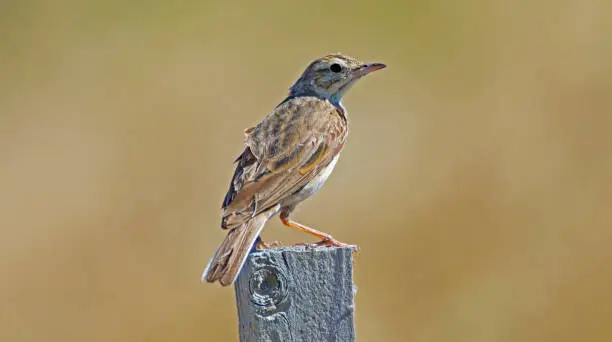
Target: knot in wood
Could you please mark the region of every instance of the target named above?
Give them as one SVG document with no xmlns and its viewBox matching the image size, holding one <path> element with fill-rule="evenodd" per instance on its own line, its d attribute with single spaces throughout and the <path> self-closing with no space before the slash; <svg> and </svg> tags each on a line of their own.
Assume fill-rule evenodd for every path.
<svg viewBox="0 0 612 342">
<path fill-rule="evenodd" d="M 251 275 L 249 281 L 249 286 L 251 297 L 251 301 L 255 304 L 266 308 L 267 309 L 275 309 L 287 296 L 287 278 L 282 274 L 281 270 L 273 266 L 267 265 L 254 271 Z"/>
</svg>

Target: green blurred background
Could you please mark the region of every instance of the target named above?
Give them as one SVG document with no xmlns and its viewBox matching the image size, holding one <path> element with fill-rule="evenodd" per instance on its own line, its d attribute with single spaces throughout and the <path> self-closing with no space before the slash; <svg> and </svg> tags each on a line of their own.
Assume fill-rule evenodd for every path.
<svg viewBox="0 0 612 342">
<path fill-rule="evenodd" d="M 219 227 L 220 204 L 233 171 L 232 160 L 242 151 L 243 129 L 256 123 L 285 96 L 288 88 L 313 58 L 340 51 L 364 60 L 386 63 L 390 67 L 363 80 L 344 99 L 351 121 L 351 133 L 340 163 L 323 190 L 299 208 L 295 219 L 362 247 L 356 259 L 357 304 L 356 321 L 359 341 L 612 341 L 612 2 L 600 1 L 346 1 L 159 1 L 1 1 L 0 7 L 0 341 L 236 341 L 237 321 L 232 289 L 199 282 L 200 273 L 225 234 Z M 312 240 L 273 221 L 267 225 L 263 238 L 292 243 Z"/>
</svg>

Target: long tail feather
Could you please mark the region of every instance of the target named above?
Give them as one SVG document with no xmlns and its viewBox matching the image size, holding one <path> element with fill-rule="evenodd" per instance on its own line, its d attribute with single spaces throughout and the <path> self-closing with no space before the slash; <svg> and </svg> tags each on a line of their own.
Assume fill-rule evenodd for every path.
<svg viewBox="0 0 612 342">
<path fill-rule="evenodd" d="M 233 284 L 245 262 L 247 257 L 266 222 L 279 211 L 280 206 L 276 205 L 250 219 L 241 225 L 230 230 L 222 243 L 213 256 L 202 275 L 202 281 L 211 282 L 219 281 L 224 286 Z"/>
</svg>

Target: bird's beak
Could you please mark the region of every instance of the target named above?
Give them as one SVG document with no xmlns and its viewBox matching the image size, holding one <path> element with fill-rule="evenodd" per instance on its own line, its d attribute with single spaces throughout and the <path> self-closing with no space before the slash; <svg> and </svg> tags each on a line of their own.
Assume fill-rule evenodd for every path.
<svg viewBox="0 0 612 342">
<path fill-rule="evenodd" d="M 357 69 L 355 71 L 356 75 L 359 76 L 363 76 L 372 72 L 382 69 L 386 67 L 386 65 L 381 63 L 369 63 L 363 65 Z"/>
</svg>

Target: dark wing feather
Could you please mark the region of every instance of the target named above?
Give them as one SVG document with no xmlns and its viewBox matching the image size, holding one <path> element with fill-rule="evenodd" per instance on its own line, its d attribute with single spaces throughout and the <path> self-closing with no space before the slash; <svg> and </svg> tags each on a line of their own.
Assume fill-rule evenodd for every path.
<svg viewBox="0 0 612 342">
<path fill-rule="evenodd" d="M 244 179 L 243 174 L 244 176 L 245 169 L 253 165 L 257 160 L 251 152 L 248 146 L 240 155 L 235 161 L 237 165 L 231 182 L 229 188 L 222 205 L 222 209 L 226 209 L 235 197 L 238 189 L 241 189 Z"/>
</svg>

